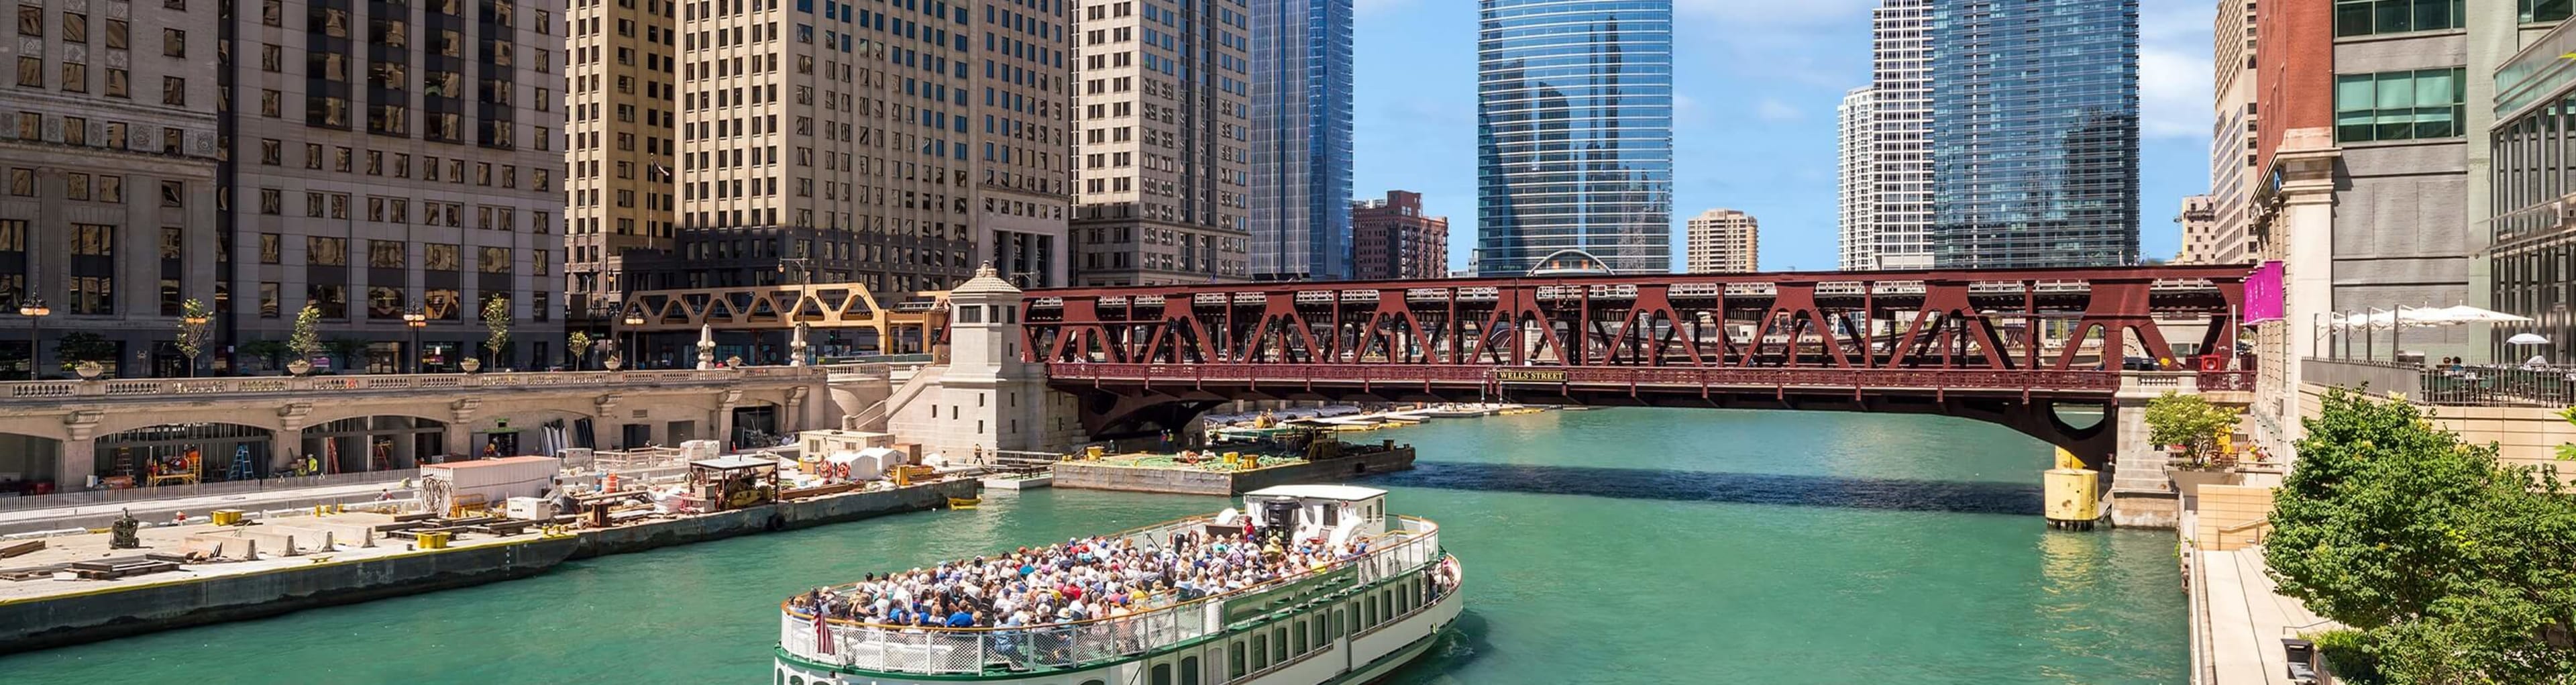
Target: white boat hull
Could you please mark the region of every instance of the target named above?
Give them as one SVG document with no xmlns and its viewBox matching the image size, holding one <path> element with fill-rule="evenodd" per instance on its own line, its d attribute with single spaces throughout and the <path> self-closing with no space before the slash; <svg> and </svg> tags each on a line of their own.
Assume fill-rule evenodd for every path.
<svg viewBox="0 0 2576 685">
<path fill-rule="evenodd" d="M 1150 676 L 1157 667 L 1178 669 L 1191 664 L 1202 670 L 1201 677 L 1188 681 L 1175 674 L 1170 682 L 1197 682 L 1212 685 L 1360 685 L 1381 679 L 1427 652 L 1458 617 L 1463 607 L 1462 592 L 1450 591 L 1400 618 L 1353 635 L 1340 635 L 1326 646 L 1232 679 L 1226 661 L 1230 640 L 1223 637 L 1180 649 L 1089 668 L 1026 674 L 1000 674 L 977 678 L 944 677 L 909 680 L 897 674 L 862 674 L 840 673 L 795 660 L 776 658 L 774 682 L 789 685 L 956 685 L 961 682 L 998 685 L 1141 685 L 1163 681 Z M 1266 627 L 1250 629 L 1247 633 L 1271 629 Z"/>
</svg>

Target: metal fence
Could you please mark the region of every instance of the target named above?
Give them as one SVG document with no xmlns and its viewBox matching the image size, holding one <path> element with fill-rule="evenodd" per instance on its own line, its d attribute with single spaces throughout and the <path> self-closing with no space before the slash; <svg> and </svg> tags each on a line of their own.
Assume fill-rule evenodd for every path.
<svg viewBox="0 0 2576 685">
<path fill-rule="evenodd" d="M 206 496 L 233 495 L 307 488 L 398 482 L 417 475 L 417 469 L 393 469 L 388 470 L 300 477 L 283 477 L 262 479 L 70 492 L 31 496 L 0 497 L 0 510 L 17 510 Z"/>
<path fill-rule="evenodd" d="M 781 647 L 801 659 L 867 671 L 934 674 L 983 672 L 989 669 L 1024 671 L 1042 668 L 1063 668 L 1152 651 L 1222 631 L 1225 597 L 1250 596 L 1312 577 L 1303 575 L 1212 597 L 1175 604 L 1125 617 L 1026 628 L 990 629 L 899 628 L 817 618 L 788 607 L 781 612 Z M 1392 517 L 1389 544 L 1333 568 L 1352 568 L 1356 583 L 1363 585 L 1426 568 L 1440 557 L 1437 525 L 1423 519 Z M 1202 519 L 1126 532 L 1125 537 L 1168 540 L 1171 532 L 1205 525 Z"/>
<path fill-rule="evenodd" d="M 2431 405 L 2454 406 L 2522 406 L 2555 408 L 2576 406 L 2576 365 L 2448 365 L 2428 367 L 2412 364 L 2355 360 L 2310 358 L 2302 361 L 2303 382 L 2359 389 L 2366 388 L 2373 395 L 2397 394 L 2411 401 Z"/>
</svg>

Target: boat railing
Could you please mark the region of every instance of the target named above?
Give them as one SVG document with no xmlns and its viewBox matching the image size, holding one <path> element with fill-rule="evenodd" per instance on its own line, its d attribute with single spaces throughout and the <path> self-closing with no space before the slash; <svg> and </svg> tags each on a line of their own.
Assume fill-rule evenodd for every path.
<svg viewBox="0 0 2576 685">
<path fill-rule="evenodd" d="M 782 606 L 781 649 L 798 659 L 863 671 L 933 674 L 973 673 L 1060 668 L 1142 654 L 1223 631 L 1227 600 L 1260 595 L 1264 591 L 1313 578 L 1311 572 L 1126 616 L 1019 628 L 954 628 L 885 626 L 838 619 L 822 619 L 789 605 Z M 1440 557 L 1437 525 L 1427 520 L 1400 516 L 1389 519 L 1395 528 L 1372 540 L 1369 553 L 1313 571 L 1319 573 L 1351 568 L 1355 584 L 1363 585 L 1425 568 Z M 1204 524 L 1204 518 L 1132 530 L 1128 535 L 1159 535 L 1167 541 L 1169 532 Z"/>
</svg>

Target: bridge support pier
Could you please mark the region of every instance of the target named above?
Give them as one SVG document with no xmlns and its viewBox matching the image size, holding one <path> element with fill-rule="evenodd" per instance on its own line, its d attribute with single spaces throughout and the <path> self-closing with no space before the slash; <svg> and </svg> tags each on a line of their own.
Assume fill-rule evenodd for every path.
<svg viewBox="0 0 2576 685">
<path fill-rule="evenodd" d="M 2115 451 L 2105 503 L 2112 524 L 2117 527 L 2156 529 L 2173 529 L 2179 525 L 2180 497 L 2166 473 L 2169 454 L 2149 439 L 2149 428 L 2145 419 L 2147 403 L 2162 392 L 2150 393 L 2134 385 L 2125 385 L 2107 410 L 2116 414 L 2105 418 L 2113 425 Z"/>
</svg>

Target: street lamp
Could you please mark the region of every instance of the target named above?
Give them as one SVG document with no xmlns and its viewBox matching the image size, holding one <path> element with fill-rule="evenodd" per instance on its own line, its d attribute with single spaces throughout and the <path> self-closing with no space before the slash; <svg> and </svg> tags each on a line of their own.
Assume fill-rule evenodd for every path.
<svg viewBox="0 0 2576 685">
<path fill-rule="evenodd" d="M 636 313 L 628 313 L 623 317 L 622 322 L 629 332 L 630 343 L 627 354 L 637 358 L 629 361 L 629 368 L 643 368 L 642 350 L 640 346 L 640 327 L 645 323 L 645 319 Z"/>
<path fill-rule="evenodd" d="M 41 298 L 31 297 L 24 301 L 17 311 L 30 321 L 30 357 L 29 364 L 30 380 L 40 379 L 41 359 L 41 319 L 51 314 L 51 310 Z"/>
<path fill-rule="evenodd" d="M 420 334 L 427 324 L 427 318 L 423 309 L 416 305 L 406 309 L 401 318 L 411 330 L 413 356 L 412 373 L 416 374 L 421 373 L 421 363 L 425 355 L 420 342 Z"/>
</svg>

